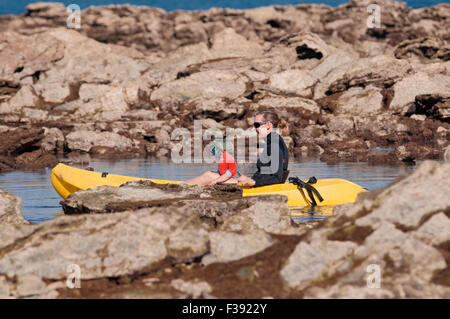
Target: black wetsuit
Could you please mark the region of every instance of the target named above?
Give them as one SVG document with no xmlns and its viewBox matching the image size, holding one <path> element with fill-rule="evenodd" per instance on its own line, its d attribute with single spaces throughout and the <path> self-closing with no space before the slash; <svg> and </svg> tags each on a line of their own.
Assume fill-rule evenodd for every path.
<svg viewBox="0 0 450 319">
<path fill-rule="evenodd" d="M 257 171 L 252 178 L 255 182 L 255 186 L 261 186 L 266 185 L 277 184 L 282 183 L 283 175 L 284 171 L 286 171 L 288 167 L 288 150 L 284 141 L 280 135 L 275 132 L 271 132 L 266 138 L 266 144 L 264 149 L 257 161 Z M 275 158 L 271 158 L 271 154 L 272 142 L 277 143 L 278 138 L 278 156 L 274 155 Z M 270 167 L 272 163 L 271 159 L 279 161 L 276 163 L 274 163 L 273 167 Z M 277 145 L 272 146 L 276 147 Z"/>
</svg>

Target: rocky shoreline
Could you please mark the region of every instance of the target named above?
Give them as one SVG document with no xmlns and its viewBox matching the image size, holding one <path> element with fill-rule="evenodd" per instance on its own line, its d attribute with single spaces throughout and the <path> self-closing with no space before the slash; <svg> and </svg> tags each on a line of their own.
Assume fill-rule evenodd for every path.
<svg viewBox="0 0 450 319">
<path fill-rule="evenodd" d="M 29 225 L 21 215 L 19 198 L 0 191 L 0 297 L 25 298 L 450 298 L 450 245 L 450 179 L 450 164 L 425 161 L 414 172 L 394 182 L 384 189 L 361 194 L 354 203 L 335 206 L 333 216 L 322 222 L 307 224 L 294 224 L 284 196 L 241 197 L 241 188 L 231 185 L 200 187 L 181 185 L 161 185 L 135 180 L 119 187 L 102 186 L 72 194 L 62 204 L 66 214 L 38 225 Z M 79 288 L 67 286 L 74 283 L 73 265 L 79 268 Z M 379 269 L 379 279 L 369 280 L 375 266 Z"/>
<path fill-rule="evenodd" d="M 176 128 L 186 128 L 192 132 L 195 120 L 202 120 L 204 129 L 251 128 L 252 117 L 256 110 L 275 109 L 291 124 L 285 135 L 292 157 L 314 155 L 329 163 L 341 161 L 366 161 L 370 163 L 411 163 L 418 159 L 441 159 L 450 139 L 450 63 L 450 6 L 445 4 L 419 9 L 411 9 L 400 3 L 389 1 L 352 1 L 336 8 L 320 5 L 274 6 L 247 10 L 216 9 L 188 12 L 181 11 L 167 12 L 159 9 L 126 5 L 87 8 L 81 12 L 81 28 L 77 30 L 66 28 L 67 10 L 62 4 L 38 3 L 28 5 L 26 14 L 0 16 L 0 134 L 0 171 L 46 167 L 52 167 L 60 157 L 88 153 L 93 156 L 121 158 L 138 157 L 169 158 L 176 143 L 170 136 Z M 367 28 L 367 5 L 377 3 L 382 9 L 381 28 Z"/>
<path fill-rule="evenodd" d="M 248 10 L 213 9 L 206 11 L 168 12 L 158 9 L 125 5 L 87 8 L 81 12 L 81 30 L 66 28 L 67 12 L 63 4 L 37 3 L 28 5 L 27 14 L 0 17 L 0 172 L 53 167 L 62 156 L 76 160 L 86 155 L 109 158 L 153 157 L 168 160 L 177 142 L 171 139 L 174 130 L 184 128 L 192 133 L 195 120 L 201 120 L 203 129 L 250 129 L 254 112 L 274 108 L 291 125 L 283 133 L 293 159 L 313 155 L 329 163 L 344 161 L 396 164 L 418 160 L 450 158 L 450 4 L 414 10 L 394 1 L 352 1 L 336 8 L 320 5 L 274 6 Z M 239 186 L 188 187 L 181 185 L 157 185 L 150 182 L 131 182 L 116 188 L 105 186 L 75 193 L 61 203 L 65 214 L 42 224 L 29 224 L 21 214 L 21 199 L 0 190 L 0 298 L 415 298 L 450 298 L 450 164 L 426 160 L 412 172 L 383 189 L 361 194 L 354 203 L 334 207 L 333 216 L 320 223 L 294 224 L 284 196 L 242 197 Z M 367 28 L 367 5 L 377 3 L 383 8 L 380 28 Z M 373 288 L 367 278 L 378 267 L 381 272 L 378 288 Z M 80 269 L 80 288 L 68 288 L 74 269 Z"/>
</svg>

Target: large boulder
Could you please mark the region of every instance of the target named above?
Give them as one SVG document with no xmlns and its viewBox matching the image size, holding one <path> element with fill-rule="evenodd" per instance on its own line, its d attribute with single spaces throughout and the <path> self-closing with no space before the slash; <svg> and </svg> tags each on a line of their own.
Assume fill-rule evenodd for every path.
<svg viewBox="0 0 450 319">
<path fill-rule="evenodd" d="M 237 34 L 235 30 L 231 28 L 227 28 L 222 31 L 214 35 L 211 41 L 212 42 L 211 53 L 213 59 L 225 58 L 242 57 L 256 57 L 262 55 L 263 51 L 262 47 L 258 43 L 251 41 L 249 41 L 239 34 Z"/>
<path fill-rule="evenodd" d="M 287 261 L 280 274 L 285 285 L 302 292 L 305 297 L 359 298 L 414 297 L 426 296 L 441 297 L 447 296 L 450 292 L 445 276 L 448 271 L 446 249 L 450 234 L 445 229 L 449 222 L 448 213 L 450 205 L 446 195 L 450 186 L 446 178 L 450 165 L 431 162 L 424 162 L 415 172 L 383 189 L 360 195 L 355 203 L 336 206 L 332 217 L 318 228 L 307 233 Z M 374 283 L 378 289 L 373 291 Z"/>
<path fill-rule="evenodd" d="M 152 212 L 144 210 L 140 213 L 125 213 L 121 214 L 71 217 L 61 217 L 41 225 L 31 234 L 16 241 L 24 243 L 13 250 L 1 251 L 0 258 L 0 273 L 10 277 L 17 275 L 33 274 L 45 279 L 60 280 L 67 278 L 67 266 L 73 264 L 79 265 L 83 280 L 105 277 L 115 277 L 144 271 L 167 256 L 170 233 L 175 232 L 181 226 L 187 227 L 189 222 L 182 223 L 183 215 L 178 213 Z M 197 222 L 199 228 L 192 232 L 192 237 L 202 229 L 201 223 Z M 193 248 L 190 254 L 195 251 L 201 255 L 205 252 Z M 180 250 L 176 253 L 180 258 Z M 199 242 L 192 241 L 197 246 Z M 48 255 L 53 256 L 49 260 Z"/>
<path fill-rule="evenodd" d="M 442 74 L 438 74 L 430 75 L 424 72 L 419 72 L 405 77 L 393 86 L 394 96 L 389 108 L 394 111 L 401 112 L 406 111 L 415 100 L 416 96 L 428 94 L 433 94 L 440 95 L 450 91 L 450 80 L 448 75 Z"/>
<path fill-rule="evenodd" d="M 11 225 L 0 225 L 0 291 L 3 295 L 21 297 L 46 296 L 62 286 L 49 286 L 48 281 L 62 282 L 67 279 L 69 265 L 79 266 L 82 281 L 104 278 L 120 278 L 140 275 L 164 265 L 164 259 L 176 264 L 190 263 L 202 257 L 205 263 L 223 263 L 232 262 L 256 254 L 273 245 L 274 241 L 266 231 L 280 228 L 277 224 L 280 219 L 286 219 L 281 228 L 288 227 L 289 216 L 285 197 L 241 198 L 241 188 L 231 185 L 225 185 L 213 187 L 196 187 L 184 185 L 160 185 L 143 181 L 135 181 L 118 188 L 110 187 L 100 187 L 72 194 L 63 204 L 66 213 L 78 213 L 73 216 L 62 216 L 39 225 L 23 226 L 13 230 Z M 250 217 L 247 223 L 254 219 L 254 225 L 238 230 L 224 225 L 227 219 L 242 212 Z M 265 218 L 260 214 L 262 205 L 271 218 Z M 14 285 L 9 278 L 15 277 L 19 279 L 21 285 Z M 284 215 L 275 216 L 282 210 Z M 86 215 L 81 213 L 98 213 Z"/>
<path fill-rule="evenodd" d="M 437 59 L 450 60 L 450 47 L 442 40 L 438 38 L 432 38 L 426 37 L 424 38 L 415 39 L 411 40 L 407 40 L 399 44 L 395 49 L 394 53 L 397 58 L 410 58 L 414 56 L 423 58 L 428 59 Z"/>
<path fill-rule="evenodd" d="M 268 85 L 270 89 L 278 93 L 285 94 L 290 94 L 294 95 L 307 97 L 312 95 L 312 88 L 316 81 L 317 80 L 306 71 L 293 69 L 274 74 L 270 77 Z"/>
<path fill-rule="evenodd" d="M 207 71 L 203 72 L 195 73 L 187 77 L 184 77 L 178 80 L 172 81 L 164 84 L 160 87 L 152 92 L 151 97 L 152 101 L 160 100 L 164 102 L 169 101 L 183 102 L 186 103 L 192 99 L 200 97 L 204 99 L 221 98 L 235 99 L 242 95 L 246 89 L 246 83 L 242 77 L 231 71 Z"/>
<path fill-rule="evenodd" d="M 344 64 L 338 66 L 323 76 L 314 90 L 314 98 L 321 98 L 336 93 L 345 91 L 352 87 L 373 85 L 379 88 L 390 87 L 394 82 L 401 80 L 411 68 L 410 64 L 404 60 L 400 60 L 384 55 L 374 57 L 355 59 Z"/>
<path fill-rule="evenodd" d="M 424 220 L 439 211 L 447 211 L 450 207 L 450 199 L 446 194 L 446 190 L 450 190 L 450 180 L 441 177 L 447 176 L 450 172 L 450 165 L 446 164 L 443 165 L 435 162 L 426 161 L 411 175 L 380 192 L 374 199 L 364 201 L 364 209 L 370 210 L 371 214 L 361 218 L 357 221 L 357 225 L 362 226 L 369 226 L 375 228 L 382 223 L 387 221 L 405 229 L 414 229 L 420 226 Z"/>
<path fill-rule="evenodd" d="M 241 259 L 248 256 L 253 255 L 271 246 L 273 242 L 271 237 L 263 231 L 256 231 L 247 234 L 243 234 L 232 232 L 215 231 L 217 232 L 210 232 L 209 236 L 211 252 L 202 259 L 202 264 L 209 264 L 215 262 L 219 262 L 224 263 Z"/>
<path fill-rule="evenodd" d="M 231 185 L 225 185 L 214 187 L 202 188 L 204 187 L 189 186 L 185 184 L 159 185 L 149 181 L 131 181 L 119 187 L 104 186 L 74 193 L 69 196 L 62 204 L 66 214 L 77 213 L 101 213 L 121 211 L 138 207 L 150 207 L 162 202 L 164 202 L 168 205 L 178 205 L 178 203 L 186 201 L 194 203 L 198 197 L 211 200 L 220 196 L 224 196 L 228 194 L 229 199 L 240 199 L 242 191 L 239 187 Z"/>
<path fill-rule="evenodd" d="M 124 136 L 111 132 L 101 132 L 80 130 L 70 133 L 66 136 L 66 140 L 68 148 L 72 151 L 76 151 L 89 152 L 92 147 L 96 146 L 107 147 L 116 149 L 120 151 L 125 151 L 131 149 L 134 145 L 132 140 Z"/>
<path fill-rule="evenodd" d="M 11 224 L 15 225 L 20 224 L 30 224 L 23 216 L 21 212 L 21 199 L 17 197 L 2 190 L 0 190 L 0 224 Z"/>
<path fill-rule="evenodd" d="M 341 260 L 350 256 L 356 247 L 356 244 L 352 242 L 338 242 L 328 241 L 326 242 L 314 242 L 310 244 L 302 242 L 298 244 L 292 255 L 289 258 L 285 267 L 281 270 L 280 275 L 285 284 L 289 287 L 301 289 L 303 288 L 315 280 L 320 280 L 323 272 L 328 276 L 337 267 L 336 263 Z"/>
<path fill-rule="evenodd" d="M 2 44 L 0 51 L 0 57 L 3 62 L 0 71 L 0 80 L 18 84 L 19 82 L 30 80 L 31 76 L 37 73 L 48 70 L 58 61 L 64 57 L 64 44 L 52 35 L 43 33 L 38 33 L 29 37 L 13 32 L 5 32 L 0 35 L 0 40 Z"/>
<path fill-rule="evenodd" d="M 322 106 L 332 111 L 336 114 L 366 115 L 372 115 L 381 113 L 384 109 L 383 96 L 381 90 L 371 85 L 365 88 L 353 87 L 340 94 L 333 95 L 328 98 L 321 101 Z"/>
</svg>

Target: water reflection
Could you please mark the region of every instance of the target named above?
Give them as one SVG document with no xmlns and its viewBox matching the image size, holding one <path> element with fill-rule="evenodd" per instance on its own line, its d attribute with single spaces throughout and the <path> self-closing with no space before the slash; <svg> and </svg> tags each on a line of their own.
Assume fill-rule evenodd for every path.
<svg viewBox="0 0 450 319">
<path fill-rule="evenodd" d="M 302 207 L 291 209 L 291 219 L 296 223 L 307 223 L 320 221 L 328 217 L 332 216 L 333 206 L 317 206 L 313 207 L 309 206 L 304 206 L 306 207 Z"/>
</svg>

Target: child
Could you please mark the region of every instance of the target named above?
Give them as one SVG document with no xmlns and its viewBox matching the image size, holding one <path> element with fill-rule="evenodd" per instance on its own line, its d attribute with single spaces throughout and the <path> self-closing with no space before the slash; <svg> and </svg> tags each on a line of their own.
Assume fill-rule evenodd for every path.
<svg viewBox="0 0 450 319">
<path fill-rule="evenodd" d="M 228 141 L 224 140 L 216 140 L 212 143 L 212 147 L 211 151 L 213 155 L 219 159 L 218 169 L 216 172 L 210 171 L 205 172 L 201 175 L 189 180 L 183 182 L 187 184 L 202 185 L 214 185 L 220 183 L 235 183 L 237 182 L 231 179 L 237 179 L 240 175 L 237 169 L 236 163 L 233 156 L 234 148 L 232 143 Z"/>
</svg>

